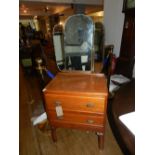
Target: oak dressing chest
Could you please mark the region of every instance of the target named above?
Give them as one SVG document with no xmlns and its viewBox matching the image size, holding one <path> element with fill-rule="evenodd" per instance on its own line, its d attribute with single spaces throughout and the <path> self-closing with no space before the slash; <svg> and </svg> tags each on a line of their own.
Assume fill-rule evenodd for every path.
<svg viewBox="0 0 155 155">
<path fill-rule="evenodd" d="M 43 90 L 45 102 L 45 106 L 49 122 L 50 122 L 52 138 L 55 143 L 57 140 L 56 133 L 56 129 L 61 127 L 66 128 L 71 128 L 96 132 L 98 136 L 98 144 L 100 149 L 103 149 L 104 139 L 104 133 L 106 117 L 106 113 L 107 101 L 108 93 L 106 80 L 105 75 L 101 74 L 78 72 L 59 72 L 56 76 Z"/>
</svg>

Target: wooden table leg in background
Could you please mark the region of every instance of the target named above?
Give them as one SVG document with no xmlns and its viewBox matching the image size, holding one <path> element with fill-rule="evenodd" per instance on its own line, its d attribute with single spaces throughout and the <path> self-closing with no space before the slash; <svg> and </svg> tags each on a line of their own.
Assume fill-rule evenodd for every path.
<svg viewBox="0 0 155 155">
<path fill-rule="evenodd" d="M 100 150 L 103 150 L 104 146 L 104 137 L 103 133 L 101 133 L 97 132 L 98 140 L 98 146 Z"/>
<path fill-rule="evenodd" d="M 56 129 L 57 128 L 51 127 L 51 134 L 53 142 L 57 142 Z"/>
</svg>

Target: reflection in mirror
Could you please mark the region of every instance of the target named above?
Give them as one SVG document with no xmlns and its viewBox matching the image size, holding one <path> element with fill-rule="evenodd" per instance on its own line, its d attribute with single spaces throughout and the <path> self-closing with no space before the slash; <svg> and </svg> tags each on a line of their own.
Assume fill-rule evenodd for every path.
<svg viewBox="0 0 155 155">
<path fill-rule="evenodd" d="M 95 22 L 94 26 L 95 24 L 94 33 L 94 46 L 95 60 L 97 62 L 101 62 L 103 58 L 103 49 L 104 37 L 104 33 L 103 24 L 100 22 Z"/>
<path fill-rule="evenodd" d="M 64 32 L 64 47 L 65 65 L 65 69 L 74 70 L 93 70 L 93 39 L 94 27 L 93 22 L 91 18 L 85 15 L 81 14 L 77 14 L 68 18 L 65 25 Z"/>
<path fill-rule="evenodd" d="M 64 68 L 64 59 L 63 44 L 63 29 L 62 25 L 58 24 L 54 26 L 53 31 L 53 40 L 55 55 L 56 62 L 59 70 L 63 70 Z"/>
<path fill-rule="evenodd" d="M 55 52 L 56 60 L 58 67 L 61 71 L 63 69 L 70 70 L 74 70 L 93 71 L 94 69 L 94 50 L 93 52 L 94 46 L 94 26 L 93 22 L 91 18 L 83 14 L 75 14 L 77 15 L 70 16 L 66 21 L 64 28 L 64 34 L 63 31 L 59 30 L 60 26 L 61 25 L 56 25 L 53 30 L 53 39 Z"/>
</svg>

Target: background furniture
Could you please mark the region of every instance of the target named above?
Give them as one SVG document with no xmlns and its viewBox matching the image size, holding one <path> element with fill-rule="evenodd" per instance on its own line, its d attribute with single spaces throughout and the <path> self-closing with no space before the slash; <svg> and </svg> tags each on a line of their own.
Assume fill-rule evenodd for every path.
<svg viewBox="0 0 155 155">
<path fill-rule="evenodd" d="M 118 74 L 122 74 L 127 77 L 130 78 L 132 78 L 133 69 L 135 60 L 135 9 L 133 8 L 131 9 L 126 9 L 123 11 L 125 15 L 124 25 L 123 30 L 122 40 L 121 44 L 120 55 L 118 59 L 117 58 L 116 68 L 115 72 Z"/>
<path fill-rule="evenodd" d="M 57 74 L 55 78 L 44 88 L 43 93 L 44 91 L 45 105 L 47 114 L 51 127 L 52 131 L 52 135 L 53 141 L 57 141 L 56 132 L 56 128 L 62 127 L 67 128 L 72 128 L 97 132 L 99 148 L 103 149 L 104 138 L 104 134 L 106 117 L 106 112 L 108 92 L 107 87 L 106 80 L 103 74 L 94 74 L 86 72 L 62 72 Z"/>
<path fill-rule="evenodd" d="M 28 45 L 30 46 L 25 45 L 25 46 L 20 47 L 19 52 L 19 59 L 20 63 L 25 70 L 25 71 L 29 69 L 31 72 L 35 72 L 36 68 L 35 70 L 36 66 L 36 62 L 35 59 L 38 58 L 42 58 L 43 62 L 43 64 L 46 64 L 47 63 L 46 60 L 47 62 L 46 58 L 43 48 L 39 40 L 31 40 L 30 44 Z"/>
</svg>

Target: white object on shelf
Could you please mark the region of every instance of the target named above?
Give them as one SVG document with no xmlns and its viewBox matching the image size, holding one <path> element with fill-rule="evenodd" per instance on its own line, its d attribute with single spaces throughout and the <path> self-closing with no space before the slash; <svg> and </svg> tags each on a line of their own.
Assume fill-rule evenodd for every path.
<svg viewBox="0 0 155 155">
<path fill-rule="evenodd" d="M 121 84 L 125 83 L 130 82 L 130 79 L 120 74 L 113 74 L 115 75 L 111 75 L 110 80 L 115 82 Z"/>
<path fill-rule="evenodd" d="M 119 118 L 124 125 L 135 135 L 135 112 L 132 112 L 119 116 Z"/>
<path fill-rule="evenodd" d="M 118 90 L 120 87 L 112 82 L 113 81 L 110 81 L 109 92 L 111 92 L 111 93 Z"/>
</svg>

